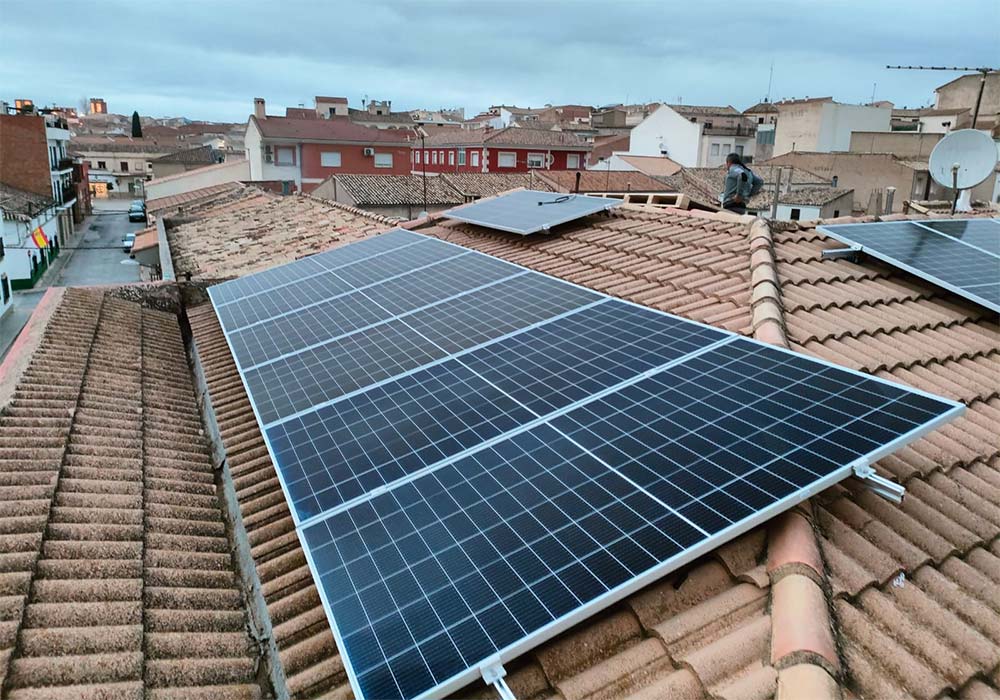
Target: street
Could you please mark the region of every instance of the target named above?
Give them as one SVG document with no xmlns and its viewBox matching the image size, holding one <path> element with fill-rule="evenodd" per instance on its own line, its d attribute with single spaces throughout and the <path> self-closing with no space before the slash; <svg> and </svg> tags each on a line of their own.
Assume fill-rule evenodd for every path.
<svg viewBox="0 0 1000 700">
<path fill-rule="evenodd" d="M 142 222 L 128 222 L 127 211 L 131 200 L 107 200 L 93 199 L 93 216 L 86 218 L 78 227 L 74 239 L 63 250 L 52 266 L 32 289 L 14 292 L 13 310 L 0 321 L 0 360 L 4 356 L 49 286 L 79 286 L 130 283 L 139 281 L 139 265 L 122 250 L 121 240 L 126 233 L 140 230 L 145 226 Z"/>
</svg>

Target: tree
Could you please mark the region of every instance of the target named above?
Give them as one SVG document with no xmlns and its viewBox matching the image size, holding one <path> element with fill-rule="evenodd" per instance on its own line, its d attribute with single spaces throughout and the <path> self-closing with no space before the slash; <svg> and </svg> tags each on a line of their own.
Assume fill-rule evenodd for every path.
<svg viewBox="0 0 1000 700">
<path fill-rule="evenodd" d="M 132 117 L 131 133 L 132 137 L 139 138 L 143 136 L 141 127 L 140 118 L 137 111 L 134 111 Z"/>
</svg>

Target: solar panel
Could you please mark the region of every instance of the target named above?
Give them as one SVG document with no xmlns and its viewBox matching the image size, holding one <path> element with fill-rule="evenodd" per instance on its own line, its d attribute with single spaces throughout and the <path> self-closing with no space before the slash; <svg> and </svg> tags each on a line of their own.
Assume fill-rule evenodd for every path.
<svg viewBox="0 0 1000 700">
<path fill-rule="evenodd" d="M 431 697 L 453 690 L 619 598 L 858 470 L 963 411 L 959 404 L 607 296 L 462 248 L 405 231 L 359 253 L 351 245 L 308 258 L 259 282 L 238 279 L 209 289 L 281 482 L 357 698 Z M 226 312 L 242 304 L 264 306 L 271 295 L 286 300 L 261 312 Z M 301 289 L 324 290 L 325 296 L 302 295 Z"/>
<path fill-rule="evenodd" d="M 574 194 L 565 194 L 528 190 L 518 190 L 449 210 L 443 213 L 449 218 L 499 230 L 525 235 L 541 231 L 547 231 L 552 227 L 621 205 L 621 200 Z"/>
<path fill-rule="evenodd" d="M 960 220 L 885 222 L 821 226 L 818 230 L 873 257 L 918 276 L 988 308 L 1000 312 L 1000 219 L 968 219 Z"/>
</svg>

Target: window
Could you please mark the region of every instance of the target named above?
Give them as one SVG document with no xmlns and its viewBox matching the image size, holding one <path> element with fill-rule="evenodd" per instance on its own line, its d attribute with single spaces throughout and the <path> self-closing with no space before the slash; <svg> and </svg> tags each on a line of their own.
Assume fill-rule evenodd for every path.
<svg viewBox="0 0 1000 700">
<path fill-rule="evenodd" d="M 374 164 L 376 168 L 393 168 L 393 153 L 376 153 L 374 157 Z"/>
<path fill-rule="evenodd" d="M 295 148 L 290 146 L 280 146 L 275 148 L 276 160 L 276 165 L 295 165 Z"/>
<path fill-rule="evenodd" d="M 433 164 L 437 164 L 437 151 L 432 151 L 431 154 L 431 163 Z"/>
<path fill-rule="evenodd" d="M 471 164 L 474 168 L 479 166 L 480 155 L 479 151 L 473 151 L 471 155 Z"/>
<path fill-rule="evenodd" d="M 704 123 L 704 127 L 707 129 L 711 129 L 713 125 L 713 122 L 711 121 L 705 121 Z"/>
<path fill-rule="evenodd" d="M 834 175 L 831 180 L 831 186 L 835 188 L 838 186 L 839 177 L 836 175 Z"/>
<path fill-rule="evenodd" d="M 569 169 L 578 169 L 580 166 L 580 158 L 579 154 L 567 154 L 566 163 L 566 167 Z"/>
<path fill-rule="evenodd" d="M 440 164 L 444 165 L 445 163 L 445 152 L 442 150 L 438 152 L 439 156 L 439 160 Z"/>
<path fill-rule="evenodd" d="M 107 169 L 106 162 L 107 161 L 98 161 L 97 164 L 97 168 L 100 169 Z"/>
<path fill-rule="evenodd" d="M 5 304 L 9 301 L 11 294 L 11 290 L 9 280 L 7 274 L 2 274 L 0 277 L 0 288 L 2 288 L 2 303 Z"/>
<path fill-rule="evenodd" d="M 342 162 L 341 159 L 341 152 L 326 151 L 321 153 L 321 166 L 326 167 L 341 167 Z"/>
<path fill-rule="evenodd" d="M 419 150 L 415 151 L 415 163 L 420 165 L 421 161 L 421 152 L 422 151 Z"/>
<path fill-rule="evenodd" d="M 448 154 L 448 165 L 454 165 L 455 163 L 455 152 L 453 151 L 449 151 Z"/>
<path fill-rule="evenodd" d="M 790 212 L 790 220 L 800 220 L 801 212 L 800 208 L 792 208 Z"/>
<path fill-rule="evenodd" d="M 840 210 L 834 210 L 833 213 L 833 218 L 838 218 L 840 215 Z"/>
<path fill-rule="evenodd" d="M 529 153 L 527 157 L 527 163 L 529 168 L 543 168 L 545 164 L 545 154 L 539 153 Z"/>
<path fill-rule="evenodd" d="M 498 167 L 503 168 L 512 168 L 516 167 L 516 154 L 512 152 L 500 152 L 498 155 Z"/>
<path fill-rule="evenodd" d="M 714 156 L 718 156 L 720 152 L 720 143 L 712 143 L 710 147 L 710 155 Z"/>
<path fill-rule="evenodd" d="M 129 166 L 127 161 L 121 161 L 120 164 L 120 171 L 123 172 L 128 172 L 129 170 Z"/>
<path fill-rule="evenodd" d="M 465 149 L 459 149 L 458 154 L 458 165 L 462 166 L 466 165 L 466 153 Z"/>
<path fill-rule="evenodd" d="M 744 153 L 744 146 L 742 145 L 736 145 L 735 147 L 735 151 L 738 155 L 742 157 Z"/>
<path fill-rule="evenodd" d="M 764 117 L 758 117 L 758 124 L 764 124 L 765 122 L 765 121 Z"/>
</svg>

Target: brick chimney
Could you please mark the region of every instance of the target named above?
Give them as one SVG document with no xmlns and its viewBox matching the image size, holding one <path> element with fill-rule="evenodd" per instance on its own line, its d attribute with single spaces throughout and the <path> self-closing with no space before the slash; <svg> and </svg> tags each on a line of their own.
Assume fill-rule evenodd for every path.
<svg viewBox="0 0 1000 700">
<path fill-rule="evenodd" d="M 259 98 L 254 98 L 254 116 L 258 119 L 265 119 L 266 117 L 265 102 L 264 98 Z"/>
</svg>

